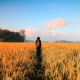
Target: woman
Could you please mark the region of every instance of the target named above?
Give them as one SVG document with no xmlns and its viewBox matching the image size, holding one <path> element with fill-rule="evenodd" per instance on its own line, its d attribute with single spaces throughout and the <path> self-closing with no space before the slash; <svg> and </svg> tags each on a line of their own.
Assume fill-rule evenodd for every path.
<svg viewBox="0 0 80 80">
<path fill-rule="evenodd" d="M 35 43 L 37 51 L 37 58 L 41 57 L 40 56 L 40 53 L 41 49 L 40 51 L 41 47 L 41 42 L 40 37 L 37 37 L 36 43 Z"/>
</svg>

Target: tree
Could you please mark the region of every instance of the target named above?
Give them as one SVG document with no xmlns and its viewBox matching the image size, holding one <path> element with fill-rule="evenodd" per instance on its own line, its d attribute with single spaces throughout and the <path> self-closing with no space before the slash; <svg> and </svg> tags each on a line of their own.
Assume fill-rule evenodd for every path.
<svg viewBox="0 0 80 80">
<path fill-rule="evenodd" d="M 23 30 L 19 30 L 19 34 L 24 37 L 24 40 L 26 36 L 25 31 L 26 30 L 21 29 Z"/>
<path fill-rule="evenodd" d="M 5 30 L 1 29 L 0 30 L 0 41 L 3 42 L 24 42 L 25 36 L 25 31 L 24 30 L 20 30 L 20 32 L 12 32 L 6 29 Z"/>
</svg>

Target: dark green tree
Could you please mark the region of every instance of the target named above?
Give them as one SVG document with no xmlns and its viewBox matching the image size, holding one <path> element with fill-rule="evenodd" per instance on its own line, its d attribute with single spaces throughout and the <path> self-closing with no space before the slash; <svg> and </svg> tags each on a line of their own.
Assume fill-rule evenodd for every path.
<svg viewBox="0 0 80 80">
<path fill-rule="evenodd" d="M 12 32 L 6 29 L 5 30 L 1 29 L 0 30 L 0 41 L 3 42 L 24 42 L 25 36 L 26 38 L 25 34 L 25 30 L 20 30 L 20 32 Z"/>
</svg>

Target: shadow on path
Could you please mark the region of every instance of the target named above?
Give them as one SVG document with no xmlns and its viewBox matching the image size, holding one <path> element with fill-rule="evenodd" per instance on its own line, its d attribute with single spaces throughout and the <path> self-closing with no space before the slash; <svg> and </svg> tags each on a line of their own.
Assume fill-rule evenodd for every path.
<svg viewBox="0 0 80 80">
<path fill-rule="evenodd" d="M 39 51 L 38 52 L 39 55 L 37 56 L 38 62 L 38 63 L 35 68 L 36 68 L 35 73 L 35 78 L 31 78 L 30 80 L 45 80 L 43 69 L 41 67 L 42 58 L 41 57 L 41 50 Z"/>
</svg>

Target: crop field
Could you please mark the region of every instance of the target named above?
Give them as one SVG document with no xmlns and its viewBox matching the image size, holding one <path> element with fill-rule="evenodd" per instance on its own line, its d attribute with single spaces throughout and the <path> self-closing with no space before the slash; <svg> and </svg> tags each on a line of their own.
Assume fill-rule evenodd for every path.
<svg viewBox="0 0 80 80">
<path fill-rule="evenodd" d="M 23 80 L 27 79 L 25 80 L 29 79 L 29 75 L 34 75 L 35 77 L 35 75 L 34 71 L 33 71 L 35 67 L 34 67 L 37 63 L 36 57 L 36 53 L 35 44 L 31 43 L 0 43 L 0 78 L 4 80 Z"/>
<path fill-rule="evenodd" d="M 0 80 L 80 80 L 80 75 L 79 77 L 80 73 L 80 43 L 42 43 L 41 54 L 41 58 L 42 60 L 43 61 L 39 62 L 36 55 L 36 50 L 35 43 L 2 43 L 1 41 L 0 46 Z M 36 66 L 40 64 L 37 63 L 40 63 L 41 64 L 41 68 L 37 69 Z M 40 77 L 39 76 L 43 78 L 41 79 L 37 78 Z M 40 70 L 42 73 L 39 74 Z"/>
<path fill-rule="evenodd" d="M 80 44 L 78 43 L 46 43 L 48 44 L 43 44 L 42 57 L 42 66 L 44 66 L 44 68 L 46 80 L 50 79 L 53 80 L 80 80 Z"/>
</svg>

